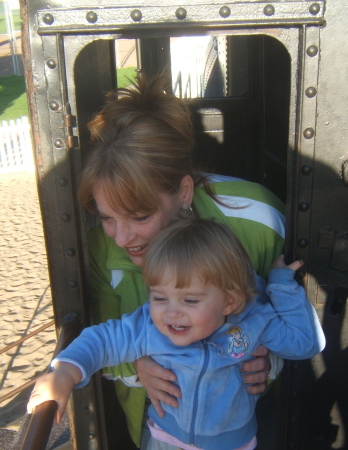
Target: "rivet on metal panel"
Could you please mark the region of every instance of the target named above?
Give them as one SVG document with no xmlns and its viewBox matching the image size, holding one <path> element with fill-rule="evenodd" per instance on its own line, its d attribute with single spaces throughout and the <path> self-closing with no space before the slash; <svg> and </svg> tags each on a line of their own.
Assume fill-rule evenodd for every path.
<svg viewBox="0 0 348 450">
<path fill-rule="evenodd" d="M 311 86 L 306 89 L 305 93 L 308 98 L 313 98 L 317 93 L 317 91 L 315 87 Z"/>
<path fill-rule="evenodd" d="M 226 18 L 230 16 L 231 12 L 230 8 L 227 6 L 222 6 L 219 11 L 220 16 L 224 18 Z"/>
<path fill-rule="evenodd" d="M 56 60 L 52 58 L 49 58 L 46 63 L 49 68 L 52 69 L 56 68 L 57 64 Z"/>
<path fill-rule="evenodd" d="M 66 251 L 67 256 L 72 257 L 76 255 L 76 250 L 72 248 L 68 248 Z"/>
<path fill-rule="evenodd" d="M 54 100 L 53 100 L 49 102 L 49 107 L 52 111 L 56 111 L 60 109 L 60 105 L 58 101 Z"/>
<path fill-rule="evenodd" d="M 64 141 L 62 139 L 58 138 L 54 140 L 54 146 L 57 148 L 62 148 L 64 145 Z"/>
<path fill-rule="evenodd" d="M 311 57 L 312 57 L 316 56 L 318 52 L 318 48 L 317 46 L 313 44 L 314 45 L 310 45 L 307 49 L 307 55 Z"/>
<path fill-rule="evenodd" d="M 65 222 L 69 222 L 71 220 L 71 216 L 67 213 L 62 213 L 60 217 L 61 217 L 61 219 Z"/>
<path fill-rule="evenodd" d="M 342 163 L 342 180 L 344 185 L 348 186 L 348 160 L 347 160 Z"/>
<path fill-rule="evenodd" d="M 142 18 L 142 14 L 140 10 L 136 9 L 132 11 L 130 15 L 132 20 L 135 22 L 140 22 L 140 21 Z"/>
<path fill-rule="evenodd" d="M 274 15 L 275 11 L 275 9 L 273 5 L 267 5 L 265 6 L 263 11 L 266 16 L 270 16 Z"/>
<path fill-rule="evenodd" d="M 314 129 L 311 127 L 307 127 L 303 132 L 303 134 L 306 139 L 309 139 L 313 138 L 313 137 L 315 133 L 314 134 Z"/>
<path fill-rule="evenodd" d="M 312 167 L 309 165 L 303 165 L 301 169 L 301 173 L 304 175 L 309 175 L 312 171 Z"/>
<path fill-rule="evenodd" d="M 44 14 L 42 19 L 45 24 L 50 25 L 54 22 L 54 17 L 51 13 L 48 13 Z"/>
<path fill-rule="evenodd" d="M 57 181 L 59 186 L 61 187 L 65 187 L 67 186 L 67 182 L 66 178 L 60 177 Z"/>
<path fill-rule="evenodd" d="M 309 10 L 310 14 L 315 15 L 319 13 L 320 9 L 320 5 L 318 3 L 314 3 L 310 5 Z"/>
<path fill-rule="evenodd" d="M 177 19 L 182 20 L 186 18 L 187 14 L 187 12 L 185 8 L 184 8 L 181 7 L 176 10 L 175 14 L 177 18 Z"/>
<path fill-rule="evenodd" d="M 308 240 L 305 238 L 300 238 L 298 242 L 299 247 L 304 248 L 308 245 Z"/>
<path fill-rule="evenodd" d="M 88 436 L 89 441 L 90 440 L 93 440 L 95 437 L 96 436 L 92 433 L 91 432 Z"/>
<path fill-rule="evenodd" d="M 86 19 L 89 23 L 93 23 L 97 22 L 98 18 L 98 17 L 97 13 L 93 11 L 88 11 L 86 15 Z"/>
<path fill-rule="evenodd" d="M 76 288 L 77 286 L 77 282 L 73 280 L 69 280 L 68 283 L 69 288 Z"/>
<path fill-rule="evenodd" d="M 310 206 L 308 202 L 301 202 L 299 205 L 299 209 L 301 212 L 305 212 L 308 211 L 308 210 Z"/>
</svg>

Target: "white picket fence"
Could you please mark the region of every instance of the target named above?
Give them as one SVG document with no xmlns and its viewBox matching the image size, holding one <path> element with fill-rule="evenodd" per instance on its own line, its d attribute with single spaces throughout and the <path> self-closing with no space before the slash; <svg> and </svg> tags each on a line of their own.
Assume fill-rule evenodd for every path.
<svg viewBox="0 0 348 450">
<path fill-rule="evenodd" d="M 24 171 L 34 171 L 34 166 L 30 133 L 30 125 L 27 117 L 23 116 L 15 121 L 13 120 L 1 122 L 0 131 L 0 174 Z"/>
</svg>

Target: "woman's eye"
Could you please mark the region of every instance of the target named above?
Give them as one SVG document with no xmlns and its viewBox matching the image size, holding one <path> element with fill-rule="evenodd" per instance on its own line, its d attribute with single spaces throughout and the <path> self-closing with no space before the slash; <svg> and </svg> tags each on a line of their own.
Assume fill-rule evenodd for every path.
<svg viewBox="0 0 348 450">
<path fill-rule="evenodd" d="M 99 215 L 99 216 L 101 220 L 101 221 L 106 222 L 111 220 L 111 218 L 107 216 L 105 216 Z"/>
<path fill-rule="evenodd" d="M 137 222 L 141 222 L 145 221 L 150 218 L 150 215 L 146 215 L 146 216 L 135 217 L 133 220 L 135 220 Z"/>
</svg>

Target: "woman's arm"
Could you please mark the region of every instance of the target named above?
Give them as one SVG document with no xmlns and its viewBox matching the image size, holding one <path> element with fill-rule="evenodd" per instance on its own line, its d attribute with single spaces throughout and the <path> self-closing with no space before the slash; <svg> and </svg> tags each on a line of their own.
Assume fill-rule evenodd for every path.
<svg viewBox="0 0 348 450">
<path fill-rule="evenodd" d="M 176 378 L 175 374 L 171 371 L 164 368 L 158 364 L 150 357 L 146 356 L 134 362 L 140 382 L 145 388 L 160 418 L 164 416 L 164 411 L 160 402 L 163 402 L 173 407 L 178 407 L 178 403 L 177 398 L 181 397 L 181 392 L 179 388 L 172 383 Z M 268 374 L 271 367 L 268 351 L 264 346 L 259 346 L 252 355 L 255 359 L 245 362 L 242 367 L 241 372 L 255 372 L 243 374 L 244 383 L 251 384 L 245 389 L 252 394 L 259 394 L 264 392 L 267 386 L 266 383 L 268 378 Z"/>
<path fill-rule="evenodd" d="M 252 355 L 255 359 L 244 362 L 241 369 L 243 376 L 244 383 L 248 384 L 250 385 L 246 388 L 249 394 L 261 394 L 266 390 L 269 373 L 271 369 L 271 364 L 268 349 L 263 346 L 259 346 Z M 244 373 L 246 372 L 253 372 L 251 373 Z"/>
<path fill-rule="evenodd" d="M 148 356 L 144 356 L 133 363 L 135 367 L 140 381 L 145 388 L 149 397 L 160 418 L 165 414 L 160 402 L 163 402 L 173 407 L 178 407 L 177 397 L 181 397 L 181 390 L 171 382 L 176 381 L 176 376 L 172 371 L 165 369 Z"/>
</svg>

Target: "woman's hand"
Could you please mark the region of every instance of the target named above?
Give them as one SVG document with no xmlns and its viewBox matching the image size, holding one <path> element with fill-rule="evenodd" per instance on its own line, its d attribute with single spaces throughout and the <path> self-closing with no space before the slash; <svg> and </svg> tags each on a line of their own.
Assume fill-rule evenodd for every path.
<svg viewBox="0 0 348 450">
<path fill-rule="evenodd" d="M 269 372 L 271 368 L 271 365 L 268 353 L 268 349 L 263 346 L 259 346 L 254 352 L 251 356 L 255 356 L 255 359 L 248 361 L 244 362 L 242 366 L 241 372 L 254 372 L 252 373 L 248 373 L 243 375 L 244 383 L 251 384 L 247 389 L 248 393 L 253 394 L 260 394 L 264 392 L 267 386 L 266 381 L 267 381 Z"/>
<path fill-rule="evenodd" d="M 176 381 L 176 376 L 172 371 L 165 369 L 154 361 L 151 357 L 145 356 L 134 362 L 140 382 L 145 388 L 149 397 L 159 416 L 159 417 L 163 417 L 165 413 L 160 402 L 163 402 L 173 407 L 178 407 L 177 397 L 181 397 L 181 390 L 171 382 Z"/>
</svg>

